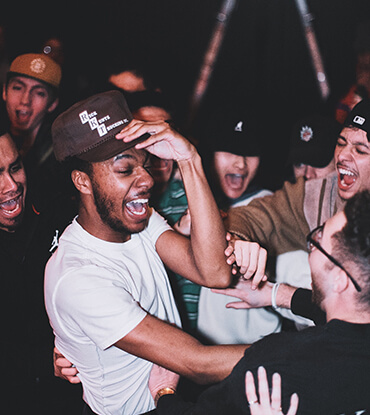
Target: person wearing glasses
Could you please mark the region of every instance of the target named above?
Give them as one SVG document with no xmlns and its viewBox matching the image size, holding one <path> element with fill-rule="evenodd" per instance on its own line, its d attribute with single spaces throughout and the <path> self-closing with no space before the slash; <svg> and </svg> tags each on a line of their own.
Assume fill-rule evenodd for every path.
<svg viewBox="0 0 370 415">
<path fill-rule="evenodd" d="M 281 375 L 282 385 L 280 407 L 274 407 L 274 414 L 288 413 L 292 395 L 296 393 L 299 397 L 298 414 L 360 414 L 368 413 L 370 406 L 370 200 L 370 192 L 366 190 L 358 193 L 346 203 L 344 209 L 325 221 L 323 225 L 308 234 L 309 262 L 311 271 L 313 300 L 326 314 L 327 322 L 323 325 L 311 327 L 301 331 L 288 331 L 272 334 L 255 343 L 245 351 L 244 357 L 240 360 L 226 379 L 204 391 L 198 398 L 197 403 L 185 402 L 176 394 L 160 397 L 157 402 L 157 414 L 162 415 L 173 414 L 244 414 L 255 413 L 253 406 L 264 399 L 264 394 L 246 396 L 246 390 L 252 386 L 248 384 L 248 378 L 257 377 L 263 365 L 271 386 L 271 376 L 277 372 Z M 162 379 L 161 386 L 165 388 L 166 384 Z M 154 383 L 152 378 L 149 384 Z"/>
</svg>

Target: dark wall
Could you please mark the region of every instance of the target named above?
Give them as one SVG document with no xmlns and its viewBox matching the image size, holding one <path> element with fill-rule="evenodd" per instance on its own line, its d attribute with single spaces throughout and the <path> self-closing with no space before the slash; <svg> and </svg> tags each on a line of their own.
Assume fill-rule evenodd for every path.
<svg viewBox="0 0 370 415">
<path fill-rule="evenodd" d="M 201 139 L 201 124 L 212 108 L 233 103 L 243 106 L 250 112 L 252 121 L 260 125 L 261 139 L 265 144 L 265 184 L 273 188 L 280 185 L 288 142 L 289 128 L 298 117 L 306 113 L 329 108 L 354 80 L 354 63 L 353 42 L 357 23 L 370 17 L 370 0 L 309 0 L 308 5 L 314 17 L 313 21 L 332 93 L 327 103 L 321 100 L 294 0 L 239 0 L 231 20 L 208 90 L 193 126 L 194 133 Z M 118 57 L 125 59 L 137 59 L 145 64 L 174 99 L 185 123 L 190 99 L 221 1 L 217 0 L 106 0 L 49 2 L 37 0 L 21 6 L 15 2 L 4 3 L 1 19 L 7 28 L 10 56 L 34 50 L 48 34 L 57 33 L 64 37 L 68 47 L 69 67 L 72 72 L 88 78 L 92 93 L 104 77 L 108 66 Z"/>
</svg>

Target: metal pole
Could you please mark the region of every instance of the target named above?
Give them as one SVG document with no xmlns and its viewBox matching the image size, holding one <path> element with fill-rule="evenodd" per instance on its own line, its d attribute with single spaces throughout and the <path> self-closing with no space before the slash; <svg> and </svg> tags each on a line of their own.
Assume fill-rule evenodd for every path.
<svg viewBox="0 0 370 415">
<path fill-rule="evenodd" d="M 308 48 L 311 56 L 312 62 L 316 75 L 316 80 L 318 83 L 322 99 L 326 100 L 330 93 L 330 89 L 324 67 L 321 55 L 312 23 L 314 16 L 309 12 L 306 0 L 296 0 L 296 4 L 300 15 Z"/>
<path fill-rule="evenodd" d="M 224 0 L 218 13 L 216 19 L 216 24 L 200 70 L 199 76 L 195 86 L 191 101 L 190 110 L 190 124 L 193 119 L 198 109 L 209 84 L 209 83 L 214 67 L 224 36 L 227 24 L 230 16 L 236 4 L 236 0 Z"/>
</svg>

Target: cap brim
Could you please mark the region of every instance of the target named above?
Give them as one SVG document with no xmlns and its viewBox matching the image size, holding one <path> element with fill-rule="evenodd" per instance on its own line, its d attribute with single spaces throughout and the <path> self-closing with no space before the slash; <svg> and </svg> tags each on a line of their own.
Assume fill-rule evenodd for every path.
<svg viewBox="0 0 370 415">
<path fill-rule="evenodd" d="M 331 158 L 329 154 L 323 154 L 323 152 L 318 149 L 312 148 L 311 149 L 305 148 L 301 148 L 299 149 L 292 149 L 289 154 L 287 161 L 292 164 L 304 164 L 309 165 L 316 168 L 322 168 L 327 166 L 330 162 L 334 156 L 334 151 Z"/>
<path fill-rule="evenodd" d="M 127 143 L 120 139 L 116 139 L 114 135 L 109 138 L 99 145 L 87 151 L 80 154 L 76 155 L 76 157 L 86 161 L 93 162 L 101 162 L 109 159 L 124 151 L 125 151 L 144 141 L 150 137 L 150 133 L 145 133 L 136 139 Z"/>
</svg>

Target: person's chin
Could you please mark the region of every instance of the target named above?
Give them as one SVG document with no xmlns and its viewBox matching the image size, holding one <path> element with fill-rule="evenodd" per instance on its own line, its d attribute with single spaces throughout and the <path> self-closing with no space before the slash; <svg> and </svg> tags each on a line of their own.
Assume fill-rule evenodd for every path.
<svg viewBox="0 0 370 415">
<path fill-rule="evenodd" d="M 246 189 L 243 187 L 244 188 L 233 189 L 229 189 L 231 188 L 224 189 L 224 194 L 230 199 L 235 200 L 241 197 L 244 193 Z"/>
</svg>

